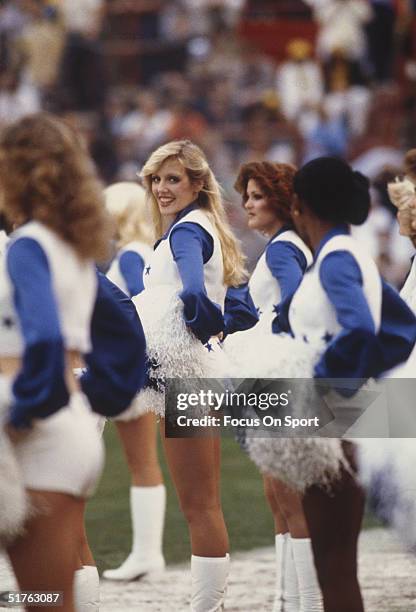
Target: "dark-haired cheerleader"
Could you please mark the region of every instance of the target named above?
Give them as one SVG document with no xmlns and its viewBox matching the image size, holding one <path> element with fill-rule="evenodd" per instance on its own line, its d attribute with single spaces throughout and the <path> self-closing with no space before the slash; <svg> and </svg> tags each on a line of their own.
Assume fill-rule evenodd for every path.
<svg viewBox="0 0 416 612">
<path fill-rule="evenodd" d="M 294 195 L 293 180 L 297 169 L 289 164 L 264 162 L 247 163 L 241 167 L 235 187 L 242 196 L 242 200 L 248 219 L 248 227 L 263 233 L 270 239 L 250 278 L 249 287 L 259 318 L 257 325 L 243 334 L 239 333 L 226 340 L 225 347 L 235 365 L 237 377 L 281 377 L 281 372 L 275 366 L 273 346 L 268 351 L 270 337 L 281 332 L 280 317 L 284 303 L 291 297 L 301 282 L 304 273 L 312 261 L 312 254 L 307 246 L 295 231 L 291 217 L 291 208 Z M 315 569 L 310 539 L 302 507 L 301 496 L 277 478 L 264 476 L 264 488 L 275 521 L 276 575 L 274 612 L 296 610 L 300 608 L 306 612 L 322 610 L 322 599 Z"/>
<path fill-rule="evenodd" d="M 408 358 L 416 337 L 416 319 L 398 295 L 383 283 L 375 264 L 349 233 L 349 225 L 364 223 L 370 207 L 369 184 L 364 176 L 352 170 L 345 162 L 335 158 L 317 158 L 301 168 L 294 178 L 295 199 L 291 210 L 297 231 L 313 249 L 314 263 L 303 279 L 291 302 L 288 317 L 294 343 L 303 342 L 305 351 L 316 348 L 316 356 L 310 366 L 310 374 L 316 378 L 342 378 L 365 379 L 376 376 Z M 264 441 L 253 439 L 249 442 L 251 455 L 264 471 L 283 477 L 304 492 L 304 508 L 312 540 L 316 566 L 323 594 L 325 612 L 362 612 L 363 605 L 357 577 L 357 542 L 364 505 L 364 495 L 353 474 L 355 469 L 354 446 L 334 438 L 292 438 L 279 445 L 272 440 Z M 396 306 L 395 312 L 400 311 L 401 325 L 395 329 L 391 324 L 387 302 Z"/>
</svg>

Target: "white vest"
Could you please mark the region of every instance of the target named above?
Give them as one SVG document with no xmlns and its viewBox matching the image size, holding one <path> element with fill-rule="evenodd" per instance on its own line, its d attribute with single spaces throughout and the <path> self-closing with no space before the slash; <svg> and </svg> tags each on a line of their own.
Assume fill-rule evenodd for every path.
<svg viewBox="0 0 416 612">
<path fill-rule="evenodd" d="M 152 255 L 152 249 L 146 243 L 139 241 L 132 241 L 120 249 L 113 261 L 107 273 L 107 277 L 125 293 L 128 295 L 128 290 L 126 282 L 121 272 L 119 263 L 121 257 L 125 252 L 132 251 L 138 254 L 144 260 L 145 269 L 148 262 Z"/>
<path fill-rule="evenodd" d="M 213 252 L 211 258 L 204 265 L 204 283 L 209 299 L 219 305 L 223 311 L 226 289 L 223 278 L 224 274 L 221 245 L 214 228 L 208 217 L 202 210 L 198 209 L 191 211 L 172 226 L 166 239 L 162 240 L 152 254 L 144 273 L 144 285 L 146 290 L 163 285 L 172 287 L 172 293 L 180 293 L 183 288 L 182 282 L 170 246 L 170 233 L 181 224 L 191 222 L 200 225 L 213 238 Z"/>
<path fill-rule="evenodd" d="M 416 315 L 416 256 L 413 260 L 411 268 L 405 283 L 400 292 L 400 294 L 403 299 Z"/>
<path fill-rule="evenodd" d="M 312 253 L 299 236 L 292 230 L 287 230 L 276 236 L 267 246 L 264 252 L 259 259 L 249 281 L 249 285 L 250 293 L 258 313 L 259 317 L 259 321 L 254 329 L 272 333 L 272 322 L 276 315 L 274 308 L 281 300 L 281 290 L 278 282 L 273 276 L 267 264 L 266 257 L 267 249 L 273 244 L 279 241 L 289 242 L 293 244 L 304 254 L 308 268 L 312 262 Z"/>
<path fill-rule="evenodd" d="M 335 308 L 330 301 L 320 281 L 319 274 L 320 266 L 324 258 L 330 253 L 338 251 L 348 251 L 354 258 L 360 269 L 363 281 L 363 289 L 377 332 L 381 323 L 382 291 L 381 279 L 375 263 L 355 240 L 350 235 L 337 235 L 330 239 L 322 248 L 315 263 L 304 276 L 300 286 L 294 296 L 289 311 L 289 321 L 294 336 L 303 339 L 309 343 L 319 345 L 339 333 L 342 329 L 337 320 Z"/>
<path fill-rule="evenodd" d="M 45 254 L 48 261 L 64 345 L 66 349 L 72 349 L 85 353 L 91 350 L 90 328 L 92 313 L 95 302 L 97 287 L 97 281 L 94 263 L 90 261 L 81 260 L 75 253 L 72 247 L 61 239 L 51 230 L 37 221 L 31 221 L 18 229 L 10 237 L 8 248 L 16 240 L 23 237 L 31 238 L 38 242 Z M 7 271 L 6 252 L 0 259 L 0 356 L 22 356 L 24 344 L 22 336 L 14 306 L 14 289 Z M 32 309 L 36 309 L 35 303 Z"/>
<path fill-rule="evenodd" d="M 2 230 L 0 230 L 0 256 L 2 256 L 2 255 L 5 251 L 8 240 L 7 234 Z"/>
</svg>

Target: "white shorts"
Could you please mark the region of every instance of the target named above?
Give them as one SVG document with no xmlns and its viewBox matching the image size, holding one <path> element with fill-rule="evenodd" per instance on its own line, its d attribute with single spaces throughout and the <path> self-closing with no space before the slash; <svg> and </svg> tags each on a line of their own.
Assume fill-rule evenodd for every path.
<svg viewBox="0 0 416 612">
<path fill-rule="evenodd" d="M 24 486 L 29 489 L 65 493 L 86 499 L 92 495 L 98 483 L 102 470 L 104 459 L 104 448 L 98 425 L 99 416 L 92 413 L 87 399 L 80 391 L 71 395 L 69 404 L 51 416 L 44 419 L 36 419 L 26 436 L 15 445 L 15 454 L 21 470 Z"/>
</svg>

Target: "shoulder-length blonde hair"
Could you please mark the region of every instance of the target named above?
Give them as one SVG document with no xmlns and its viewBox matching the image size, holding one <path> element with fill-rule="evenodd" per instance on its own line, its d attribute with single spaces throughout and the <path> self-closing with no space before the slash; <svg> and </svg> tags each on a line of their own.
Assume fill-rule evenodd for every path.
<svg viewBox="0 0 416 612">
<path fill-rule="evenodd" d="M 192 185 L 202 185 L 197 200 L 200 208 L 206 212 L 216 231 L 221 245 L 224 269 L 224 282 L 227 286 L 238 285 L 246 279 L 244 264 L 244 257 L 237 241 L 232 232 L 227 219 L 222 200 L 221 189 L 212 171 L 202 150 L 189 140 L 170 141 L 153 152 L 141 170 L 141 176 L 146 189 L 154 225 L 156 238 L 160 238 L 163 234 L 162 225 L 162 219 L 157 202 L 152 192 L 152 176 L 157 173 L 164 162 L 170 158 L 179 161 L 184 168 Z"/>
<path fill-rule="evenodd" d="M 24 118 L 6 128 L 0 136 L 0 186 L 2 193 L 1 207 L 10 225 L 20 225 L 31 220 L 36 220 L 48 227 L 73 247 L 78 256 L 84 259 L 91 258 L 102 262 L 108 257 L 111 234 L 111 224 L 104 205 L 103 190 L 92 161 L 74 130 L 61 120 L 47 113 L 38 113 Z"/>
<path fill-rule="evenodd" d="M 136 183 L 126 181 L 113 184 L 104 190 L 106 207 L 115 224 L 117 245 L 119 249 L 134 241 L 139 241 L 150 245 L 152 241 L 152 233 L 149 215 L 146 206 L 146 193 L 143 187 Z"/>
</svg>

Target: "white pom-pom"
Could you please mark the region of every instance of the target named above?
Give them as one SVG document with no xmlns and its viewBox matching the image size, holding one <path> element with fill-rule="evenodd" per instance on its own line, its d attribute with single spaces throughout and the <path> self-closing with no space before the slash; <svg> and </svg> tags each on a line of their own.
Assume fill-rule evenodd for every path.
<svg viewBox="0 0 416 612">
<path fill-rule="evenodd" d="M 403 181 L 388 183 L 388 191 L 389 197 L 391 201 L 399 210 L 403 210 L 407 208 L 414 208 L 416 204 L 416 199 L 415 186 L 410 180 L 405 178 Z"/>
<path fill-rule="evenodd" d="M 9 441 L 3 429 L 0 426 L 0 537 L 0 543 L 5 544 L 11 541 L 21 533 L 29 510 L 29 505 L 28 498 L 23 485 L 20 469 L 15 458 L 12 446 Z"/>
<path fill-rule="evenodd" d="M 400 234 L 407 236 L 414 236 L 415 232 L 414 223 L 416 219 L 416 200 L 415 185 L 410 180 L 405 178 L 403 181 L 388 184 L 388 192 L 391 202 L 395 205 L 398 210 L 398 218 L 400 229 Z"/>
<path fill-rule="evenodd" d="M 416 546 L 416 448 L 414 438 L 373 438 L 371 439 L 357 439 L 356 442 L 358 450 L 357 454 L 359 479 L 365 488 L 373 491 L 377 496 L 377 505 L 383 516 L 394 527 L 405 544 L 410 547 Z"/>
<path fill-rule="evenodd" d="M 129 420 L 150 411 L 164 417 L 165 401 L 163 389 L 164 381 L 169 378 L 192 379 L 221 378 L 229 375 L 229 365 L 223 350 L 218 345 L 214 339 L 209 351 L 193 333 L 185 323 L 183 313 L 183 304 L 177 293 L 172 293 L 172 286 L 164 285 L 147 289 L 133 300 L 142 323 L 145 335 L 147 355 L 152 366 L 149 372 L 149 377 L 160 391 L 158 392 L 152 388 L 145 388 L 140 392 L 130 408 L 120 416 L 118 420 Z M 200 407 L 201 414 L 205 414 L 209 408 Z M 194 384 L 191 391 L 195 391 Z"/>
<path fill-rule="evenodd" d="M 186 325 L 183 316 L 183 304 L 177 294 L 172 292 L 172 286 L 158 286 L 151 289 L 147 289 L 133 300 L 141 320 L 145 334 L 148 358 L 158 366 L 149 375 L 154 378 L 192 378 L 211 377 L 212 364 L 207 350 Z"/>
<path fill-rule="evenodd" d="M 246 443 L 250 457 L 262 473 L 266 474 L 284 481 L 293 488 L 301 492 L 312 485 L 316 485 L 329 489 L 334 482 L 340 477 L 343 469 L 348 470 L 348 464 L 342 449 L 341 440 L 334 438 L 267 438 L 247 437 Z"/>
<path fill-rule="evenodd" d="M 238 333 L 228 336 L 224 344 L 226 353 L 232 365 L 232 374 L 234 378 L 312 378 L 314 366 L 321 352 L 321 348 L 309 344 L 285 334 L 277 334 L 256 333 L 255 327 L 246 332 Z"/>
<path fill-rule="evenodd" d="M 135 419 L 149 412 L 155 413 L 157 415 L 163 417 L 165 410 L 165 401 L 164 394 L 155 390 L 150 387 L 144 387 L 134 399 L 129 407 L 120 414 L 113 418 L 113 420 L 127 422 Z"/>
</svg>

